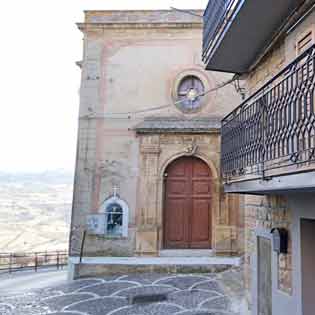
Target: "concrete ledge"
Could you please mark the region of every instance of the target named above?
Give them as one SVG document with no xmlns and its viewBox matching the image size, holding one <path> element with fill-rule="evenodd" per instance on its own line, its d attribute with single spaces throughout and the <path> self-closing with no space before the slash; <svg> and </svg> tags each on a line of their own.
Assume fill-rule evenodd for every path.
<svg viewBox="0 0 315 315">
<path fill-rule="evenodd" d="M 212 264 L 220 265 L 224 265 L 239 266 L 241 261 L 241 257 L 86 257 L 82 259 L 82 264 L 87 264 L 122 265 L 140 265 L 138 264 L 145 265 L 214 265 Z M 79 257 L 69 257 L 69 261 L 72 263 L 77 264 L 79 263 Z"/>
<path fill-rule="evenodd" d="M 297 192 L 315 192 L 315 171 L 310 172 L 306 172 L 273 177 L 266 180 L 260 179 L 239 181 L 224 185 L 224 191 L 227 193 L 237 193 L 252 194 L 261 195 L 278 193 Z"/>
<path fill-rule="evenodd" d="M 70 277 L 74 279 L 85 277 L 102 276 L 116 274 L 141 273 L 211 273 L 220 272 L 241 264 L 241 259 L 237 257 L 159 257 L 88 257 L 83 259 L 81 264 L 78 257 L 69 257 L 69 270 L 72 270 Z"/>
</svg>

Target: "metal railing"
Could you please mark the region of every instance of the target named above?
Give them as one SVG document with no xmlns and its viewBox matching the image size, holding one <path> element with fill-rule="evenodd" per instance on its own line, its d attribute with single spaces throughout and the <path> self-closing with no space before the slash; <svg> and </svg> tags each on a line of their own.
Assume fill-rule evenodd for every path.
<svg viewBox="0 0 315 315">
<path fill-rule="evenodd" d="M 204 14 L 204 20 L 203 43 L 203 59 L 206 64 L 211 57 L 218 43 L 221 39 L 238 11 L 238 10 L 244 2 L 244 0 L 210 0 Z"/>
<path fill-rule="evenodd" d="M 278 168 L 295 166 L 315 161 L 315 101 L 314 97 L 315 83 L 315 45 L 313 45 L 238 107 L 223 119 L 222 123 L 221 156 L 222 174 L 226 182 L 231 178 L 248 174 L 260 174 L 264 176 L 266 171 Z"/>
<path fill-rule="evenodd" d="M 52 252 L 48 252 L 14 253 L 0 253 L 0 274 L 5 273 L 10 273 L 18 271 L 27 270 L 32 270 L 36 271 L 41 268 L 54 267 L 58 270 L 63 268 L 68 262 L 68 255 L 67 251 L 56 251 Z"/>
</svg>

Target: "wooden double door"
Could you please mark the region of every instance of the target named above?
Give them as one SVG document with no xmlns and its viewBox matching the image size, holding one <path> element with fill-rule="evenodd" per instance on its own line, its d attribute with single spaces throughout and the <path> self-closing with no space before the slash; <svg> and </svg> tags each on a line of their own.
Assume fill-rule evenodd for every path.
<svg viewBox="0 0 315 315">
<path fill-rule="evenodd" d="M 164 248 L 169 249 L 206 249 L 211 248 L 211 185 L 212 183 L 211 172 L 207 164 L 199 158 L 191 157 L 183 157 L 176 160 L 168 166 L 165 172 L 164 231 Z"/>
</svg>

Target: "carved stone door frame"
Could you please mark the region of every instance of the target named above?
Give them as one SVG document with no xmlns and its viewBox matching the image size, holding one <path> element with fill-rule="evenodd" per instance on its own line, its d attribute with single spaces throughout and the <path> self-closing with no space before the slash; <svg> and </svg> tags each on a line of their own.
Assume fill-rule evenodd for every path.
<svg viewBox="0 0 315 315">
<path fill-rule="evenodd" d="M 207 164 L 202 160 L 194 156 L 182 156 L 169 164 L 164 174 L 165 178 L 164 183 L 163 228 L 163 248 L 170 249 L 211 249 L 212 229 L 212 188 L 213 184 L 211 171 Z"/>
</svg>

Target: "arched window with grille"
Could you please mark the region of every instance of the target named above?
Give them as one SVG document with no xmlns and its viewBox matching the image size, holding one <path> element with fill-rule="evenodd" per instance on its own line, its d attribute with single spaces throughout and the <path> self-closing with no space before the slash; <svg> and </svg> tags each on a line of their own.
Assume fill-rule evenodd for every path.
<svg viewBox="0 0 315 315">
<path fill-rule="evenodd" d="M 104 221 L 105 229 L 104 227 L 105 236 L 114 237 L 128 237 L 128 226 L 129 208 L 126 202 L 122 199 L 121 199 L 119 195 L 115 194 L 104 201 L 99 211 L 101 213 L 104 215 Z"/>
</svg>

